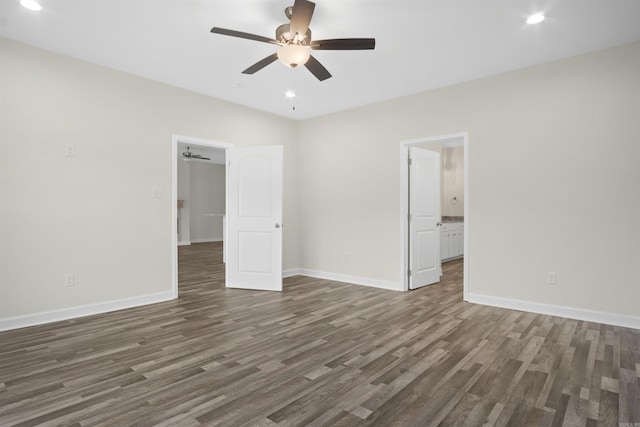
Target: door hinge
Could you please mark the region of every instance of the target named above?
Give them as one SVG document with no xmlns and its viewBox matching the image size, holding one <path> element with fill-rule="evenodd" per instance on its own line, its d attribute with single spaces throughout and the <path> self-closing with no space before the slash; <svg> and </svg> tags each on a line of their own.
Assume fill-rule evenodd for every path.
<svg viewBox="0 0 640 427">
<path fill-rule="evenodd" d="M 412 276 L 412 270 L 410 269 L 409 268 L 407 272 L 409 278 L 410 277 Z"/>
<path fill-rule="evenodd" d="M 412 164 L 412 159 L 410 158 L 408 158 L 408 165 L 411 166 Z"/>
<path fill-rule="evenodd" d="M 407 218 L 410 223 L 412 219 L 412 215 L 410 214 L 409 213 Z"/>
</svg>

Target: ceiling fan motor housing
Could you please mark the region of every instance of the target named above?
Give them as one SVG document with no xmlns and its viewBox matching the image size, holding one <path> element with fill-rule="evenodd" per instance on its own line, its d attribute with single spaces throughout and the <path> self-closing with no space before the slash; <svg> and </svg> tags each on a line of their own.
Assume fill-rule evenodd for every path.
<svg viewBox="0 0 640 427">
<path fill-rule="evenodd" d="M 276 30 L 276 35 L 275 39 L 279 42 L 285 44 L 293 44 L 291 43 L 307 46 L 311 40 L 312 33 L 310 29 L 307 29 L 306 33 L 304 38 L 300 39 L 294 40 L 295 34 L 291 34 L 290 29 L 290 24 L 284 24 L 279 26 Z"/>
</svg>

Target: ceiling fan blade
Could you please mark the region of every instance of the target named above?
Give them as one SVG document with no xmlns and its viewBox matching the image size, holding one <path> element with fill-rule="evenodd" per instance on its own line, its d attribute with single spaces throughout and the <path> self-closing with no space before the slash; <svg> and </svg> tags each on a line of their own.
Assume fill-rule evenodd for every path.
<svg viewBox="0 0 640 427">
<path fill-rule="evenodd" d="M 273 53 L 275 54 L 270 55 L 254 64 L 243 71 L 241 72 L 244 74 L 253 74 L 258 71 L 265 67 L 273 62 L 278 59 L 277 54 L 278 53 Z"/>
<path fill-rule="evenodd" d="M 358 50 L 375 49 L 375 38 L 346 38 L 344 39 L 315 40 L 310 44 L 310 48 L 314 50 Z"/>
<path fill-rule="evenodd" d="M 308 61 L 305 63 L 305 67 L 319 80 L 322 81 L 332 77 L 326 68 L 316 59 L 312 56 L 310 56 Z"/>
<path fill-rule="evenodd" d="M 302 37 L 306 35 L 315 7 L 315 3 L 307 0 L 295 0 L 292 11 L 290 27 L 290 33 L 295 35 L 296 33 Z"/>
<path fill-rule="evenodd" d="M 273 44 L 280 45 L 276 40 L 266 37 L 248 33 L 227 29 L 217 27 L 213 27 L 210 32 L 224 35 L 246 39 L 268 43 Z"/>
</svg>

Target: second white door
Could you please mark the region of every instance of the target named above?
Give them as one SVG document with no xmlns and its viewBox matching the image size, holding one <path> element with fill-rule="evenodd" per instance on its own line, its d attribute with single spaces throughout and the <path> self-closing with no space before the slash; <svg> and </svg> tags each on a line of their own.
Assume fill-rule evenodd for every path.
<svg viewBox="0 0 640 427">
<path fill-rule="evenodd" d="M 409 272 L 409 288 L 414 289 L 427 285 L 439 282 L 441 269 L 440 252 L 440 153 L 415 147 L 411 147 L 409 151 L 410 158 L 409 175 L 409 249 L 410 253 Z"/>
<path fill-rule="evenodd" d="M 283 146 L 263 146 L 261 147 L 241 147 L 228 149 L 227 228 L 225 244 L 227 254 L 226 275 L 226 286 L 233 288 L 282 291 L 282 244 Z"/>
</svg>

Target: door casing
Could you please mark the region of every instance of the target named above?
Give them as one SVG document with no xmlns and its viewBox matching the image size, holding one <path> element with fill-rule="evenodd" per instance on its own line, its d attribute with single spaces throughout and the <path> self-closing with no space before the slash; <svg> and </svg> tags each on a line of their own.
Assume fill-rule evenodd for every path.
<svg viewBox="0 0 640 427">
<path fill-rule="evenodd" d="M 470 256 L 468 244 L 469 226 L 469 175 L 468 171 L 469 163 L 469 149 L 468 151 L 469 140 L 468 132 L 455 133 L 426 137 L 400 141 L 400 229 L 401 241 L 400 260 L 401 270 L 400 274 L 401 280 L 401 290 L 408 291 L 409 287 L 408 269 L 410 264 L 409 259 L 410 254 L 408 249 L 410 236 L 409 237 L 408 210 L 409 196 L 408 173 L 409 173 L 407 161 L 409 154 L 409 147 L 413 145 L 422 144 L 440 144 L 461 142 L 464 149 L 464 253 L 463 276 L 463 299 L 467 300 L 470 280 L 469 273 Z"/>
</svg>

